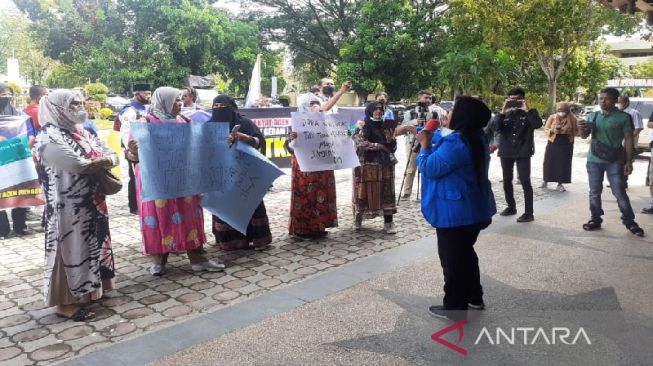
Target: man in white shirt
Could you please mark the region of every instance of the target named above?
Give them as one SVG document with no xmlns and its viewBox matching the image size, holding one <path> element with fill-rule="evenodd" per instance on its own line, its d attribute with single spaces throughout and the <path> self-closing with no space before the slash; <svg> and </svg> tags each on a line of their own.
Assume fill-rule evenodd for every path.
<svg viewBox="0 0 653 366">
<path fill-rule="evenodd" d="M 121 141 L 122 145 L 125 150 L 125 156 L 128 162 L 129 170 L 128 197 L 128 202 L 130 213 L 134 214 L 138 214 L 138 209 L 136 200 L 135 179 L 133 171 L 133 164 L 137 163 L 127 153 L 127 149 L 130 138 L 130 128 L 131 122 L 139 121 L 144 122 L 147 115 L 146 105 L 150 104 L 151 93 L 149 84 L 134 84 L 132 88 L 134 97 L 130 100 L 130 104 L 121 110 L 118 116 L 120 123 L 120 127 Z"/>
<path fill-rule="evenodd" d="M 638 137 L 640 133 L 643 129 L 643 123 L 641 115 L 636 109 L 630 107 L 630 101 L 628 96 L 619 96 L 617 107 L 621 110 L 627 113 L 631 116 L 633 123 L 634 131 L 633 129 L 633 134 L 634 148 L 638 147 L 637 146 Z"/>
<path fill-rule="evenodd" d="M 643 129 L 643 123 L 641 115 L 636 109 L 630 107 L 630 101 L 628 96 L 619 96 L 618 100 L 617 107 L 624 112 L 628 113 L 631 117 L 633 124 L 633 156 L 635 156 L 638 143 L 639 134 Z M 626 189 L 628 186 L 628 176 L 624 176 Z"/>
</svg>

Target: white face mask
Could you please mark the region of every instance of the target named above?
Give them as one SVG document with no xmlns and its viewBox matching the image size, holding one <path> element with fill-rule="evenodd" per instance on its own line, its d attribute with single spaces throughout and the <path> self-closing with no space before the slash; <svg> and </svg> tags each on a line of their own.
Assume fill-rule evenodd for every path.
<svg viewBox="0 0 653 366">
<path fill-rule="evenodd" d="M 446 127 L 442 127 L 441 130 L 441 136 L 444 137 L 452 133 L 454 131 Z"/>
<path fill-rule="evenodd" d="M 616 106 L 619 110 L 621 110 L 625 109 L 623 105 L 621 103 L 617 103 Z"/>
<path fill-rule="evenodd" d="M 557 115 L 562 118 L 563 116 L 564 118 L 567 114 L 567 112 L 557 112 Z"/>
<path fill-rule="evenodd" d="M 85 122 L 87 118 L 87 113 L 84 108 L 78 108 L 80 109 L 75 109 L 71 110 L 69 115 L 72 120 L 78 124 L 81 124 Z"/>
</svg>

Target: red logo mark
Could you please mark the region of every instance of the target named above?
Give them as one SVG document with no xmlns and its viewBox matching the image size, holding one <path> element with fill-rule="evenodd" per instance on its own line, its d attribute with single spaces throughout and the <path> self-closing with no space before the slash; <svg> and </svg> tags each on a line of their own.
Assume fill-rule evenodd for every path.
<svg viewBox="0 0 653 366">
<path fill-rule="evenodd" d="M 459 346 L 463 338 L 464 334 L 464 327 L 467 323 L 466 319 L 458 322 L 440 330 L 435 333 L 431 336 L 432 340 L 439 343 L 448 348 L 456 352 L 461 354 L 466 357 L 468 352 L 467 350 Z M 440 337 L 456 329 L 458 330 L 458 340 L 456 344 L 454 344 Z"/>
</svg>

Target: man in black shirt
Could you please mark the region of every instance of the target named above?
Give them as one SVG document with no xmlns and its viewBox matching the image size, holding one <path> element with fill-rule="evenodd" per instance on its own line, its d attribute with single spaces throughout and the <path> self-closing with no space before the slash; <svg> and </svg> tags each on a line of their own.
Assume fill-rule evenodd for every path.
<svg viewBox="0 0 653 366">
<path fill-rule="evenodd" d="M 533 209 L 533 191 L 530 178 L 531 168 L 531 158 L 534 153 L 534 130 L 540 128 L 543 124 L 537 110 L 528 108 L 525 98 L 525 91 L 520 88 L 515 88 L 509 91 L 501 113 L 495 116 L 488 125 L 487 132 L 491 135 L 498 135 L 498 156 L 500 157 L 503 175 L 503 187 L 508 207 L 501 212 L 501 216 L 515 215 L 517 213 L 512 180 L 514 167 L 516 163 L 518 175 L 524 191 L 525 213 L 518 218 L 516 222 L 530 222 L 534 220 Z"/>
</svg>

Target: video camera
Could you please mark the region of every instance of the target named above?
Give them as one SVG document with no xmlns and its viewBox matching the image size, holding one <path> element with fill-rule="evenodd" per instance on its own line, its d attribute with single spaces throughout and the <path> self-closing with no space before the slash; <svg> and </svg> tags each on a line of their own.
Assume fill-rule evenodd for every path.
<svg viewBox="0 0 653 366">
<path fill-rule="evenodd" d="M 429 111 L 429 107 L 427 103 L 422 101 L 421 101 L 416 104 L 415 108 L 411 111 L 411 119 L 421 119 L 425 121 L 426 121 L 426 118 Z M 423 123 L 421 123 L 420 126 L 423 126 Z"/>
</svg>

